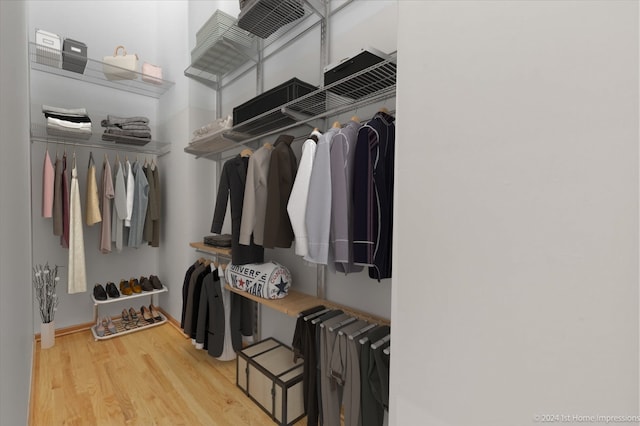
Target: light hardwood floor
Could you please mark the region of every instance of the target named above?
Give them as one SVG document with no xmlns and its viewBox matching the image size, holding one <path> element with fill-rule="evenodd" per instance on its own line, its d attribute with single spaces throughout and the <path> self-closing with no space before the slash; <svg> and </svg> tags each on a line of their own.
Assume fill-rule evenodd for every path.
<svg viewBox="0 0 640 426">
<path fill-rule="evenodd" d="M 188 339 L 170 323 L 156 327 L 112 339 L 95 342 L 89 330 L 55 338 L 55 347 L 43 350 L 36 344 L 34 363 L 30 424 L 34 426 L 69 425 L 182 425 L 231 426 L 276 424 L 236 386 L 236 361 L 220 362 L 201 350 L 196 350 Z M 307 424 L 305 417 L 295 426 Z"/>
</svg>

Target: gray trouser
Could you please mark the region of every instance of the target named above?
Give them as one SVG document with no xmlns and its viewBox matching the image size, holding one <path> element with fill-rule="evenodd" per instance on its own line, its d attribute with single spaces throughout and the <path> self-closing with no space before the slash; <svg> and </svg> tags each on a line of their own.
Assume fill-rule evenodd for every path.
<svg viewBox="0 0 640 426">
<path fill-rule="evenodd" d="M 355 340 L 348 340 L 348 335 L 362 328 L 368 324 L 364 321 L 358 320 L 344 327 L 336 337 L 332 353 L 330 369 L 331 378 L 337 385 L 343 388 L 343 398 L 342 402 L 344 407 L 345 426 L 356 426 L 361 425 L 360 414 L 360 370 L 359 349 Z"/>
<path fill-rule="evenodd" d="M 334 344 L 337 333 L 333 333 L 329 331 L 330 327 L 349 317 L 347 314 L 342 314 L 327 321 L 323 322 L 323 326 L 320 330 L 320 361 L 321 366 L 320 370 L 321 374 L 320 382 L 322 419 L 324 426 L 340 426 L 340 404 L 342 397 L 342 387 L 338 387 L 335 381 L 330 378 L 330 364 Z"/>
</svg>

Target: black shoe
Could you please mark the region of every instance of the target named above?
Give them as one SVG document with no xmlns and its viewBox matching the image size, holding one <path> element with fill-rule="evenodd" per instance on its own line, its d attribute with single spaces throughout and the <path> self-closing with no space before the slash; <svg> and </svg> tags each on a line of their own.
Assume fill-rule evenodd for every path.
<svg viewBox="0 0 640 426">
<path fill-rule="evenodd" d="M 154 275 L 151 275 L 149 279 L 154 289 L 158 289 L 158 290 L 163 288 L 163 286 L 158 277 Z"/>
<path fill-rule="evenodd" d="M 117 288 L 113 282 L 109 282 L 106 286 L 106 290 L 107 294 L 110 298 L 119 298 L 120 294 Z"/>
<path fill-rule="evenodd" d="M 94 297 L 96 300 L 100 300 L 102 301 L 107 300 L 107 294 L 104 288 L 101 284 L 95 284 L 94 287 L 93 293 Z"/>
<path fill-rule="evenodd" d="M 151 282 L 146 277 L 142 277 L 140 284 L 143 291 L 152 291 L 155 289 L 154 288 Z"/>
</svg>

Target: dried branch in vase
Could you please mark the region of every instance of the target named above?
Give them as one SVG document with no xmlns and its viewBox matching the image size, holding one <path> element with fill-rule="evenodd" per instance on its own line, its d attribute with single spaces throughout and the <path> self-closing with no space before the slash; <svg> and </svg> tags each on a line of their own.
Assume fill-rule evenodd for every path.
<svg viewBox="0 0 640 426">
<path fill-rule="evenodd" d="M 36 265 L 33 269 L 33 283 L 36 300 L 38 301 L 39 309 L 42 323 L 49 323 L 53 321 L 58 304 L 56 289 L 57 284 L 60 279 L 58 276 L 58 267 L 57 265 L 52 268 L 48 264 L 42 265 Z"/>
</svg>

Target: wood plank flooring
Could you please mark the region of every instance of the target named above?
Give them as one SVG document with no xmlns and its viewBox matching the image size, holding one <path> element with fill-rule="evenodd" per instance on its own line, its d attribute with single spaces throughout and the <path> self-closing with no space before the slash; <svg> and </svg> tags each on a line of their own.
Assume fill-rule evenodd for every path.
<svg viewBox="0 0 640 426">
<path fill-rule="evenodd" d="M 168 322 L 160 326 L 103 341 L 94 341 L 91 331 L 84 331 L 55 338 L 55 346 L 41 351 L 39 342 L 35 346 L 30 426 L 69 425 L 162 425 L 213 426 L 270 425 L 275 423 L 236 386 L 236 361 L 222 362 L 211 357 L 204 351 L 195 349 L 190 340 Z M 305 417 L 295 426 L 307 424 Z"/>
</svg>

